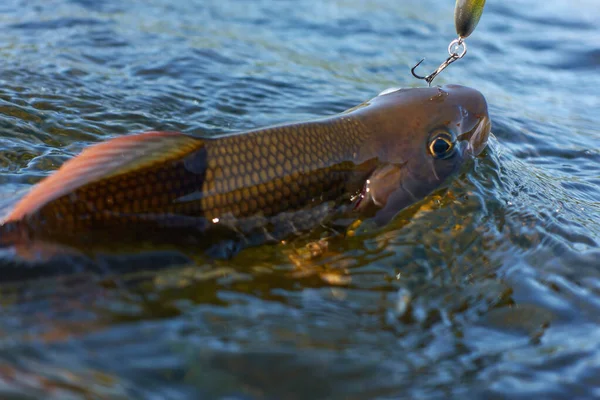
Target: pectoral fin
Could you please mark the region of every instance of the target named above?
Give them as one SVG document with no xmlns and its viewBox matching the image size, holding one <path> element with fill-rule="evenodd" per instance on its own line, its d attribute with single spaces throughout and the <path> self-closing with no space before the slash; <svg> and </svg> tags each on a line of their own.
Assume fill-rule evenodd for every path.
<svg viewBox="0 0 600 400">
<path fill-rule="evenodd" d="M 365 187 L 363 194 L 364 198 L 358 208 L 364 210 L 369 209 L 373 209 L 373 222 L 380 226 L 387 224 L 402 209 L 419 200 L 418 195 L 413 188 L 414 184 L 411 179 L 405 164 L 385 164 L 376 169 L 367 181 Z"/>
<path fill-rule="evenodd" d="M 378 211 L 376 213 L 373 219 L 380 226 L 386 225 L 388 223 L 403 209 L 419 200 L 412 193 L 401 184 L 400 186 L 389 195 L 385 205 Z"/>
</svg>

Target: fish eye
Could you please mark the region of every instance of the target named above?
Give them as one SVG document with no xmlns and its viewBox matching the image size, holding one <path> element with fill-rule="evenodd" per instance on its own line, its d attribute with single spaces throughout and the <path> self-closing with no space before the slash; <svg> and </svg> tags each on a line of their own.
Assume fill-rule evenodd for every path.
<svg viewBox="0 0 600 400">
<path fill-rule="evenodd" d="M 447 158 L 453 154 L 455 149 L 453 138 L 451 134 L 447 132 L 442 131 L 435 135 L 432 139 L 429 144 L 429 151 L 431 155 L 435 158 L 440 159 Z"/>
</svg>

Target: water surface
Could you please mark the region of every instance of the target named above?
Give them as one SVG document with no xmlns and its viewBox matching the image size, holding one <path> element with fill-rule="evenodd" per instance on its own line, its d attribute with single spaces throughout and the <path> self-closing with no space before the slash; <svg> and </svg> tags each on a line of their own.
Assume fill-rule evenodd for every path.
<svg viewBox="0 0 600 400">
<path fill-rule="evenodd" d="M 331 241 L 323 254 L 310 258 L 302 240 L 251 249 L 228 261 L 209 262 L 170 254 L 147 264 L 170 264 L 170 268 L 108 277 L 100 273 L 121 268 L 113 264 L 91 267 L 81 263 L 78 276 L 0 286 L 0 397 L 5 398 L 185 399 L 190 398 L 268 399 L 467 398 L 591 398 L 600 395 L 600 133 L 600 3 L 594 0 L 489 2 L 478 29 L 469 41 L 469 55 L 438 77 L 437 84 L 456 83 L 478 88 L 488 99 L 495 135 L 485 153 L 453 180 L 449 188 L 408 209 L 382 231 Z M 423 56 L 428 57 L 423 68 L 436 68 L 453 36 L 453 1 L 315 0 L 279 1 L 253 0 L 123 2 L 115 0 L 4 0 L 0 6 L 0 190 L 3 214 L 26 191 L 88 145 L 117 136 L 149 130 L 168 130 L 214 135 L 333 114 L 349 108 L 391 86 L 420 86 L 408 69 Z M 10 254 L 2 260 L 11 269 Z"/>
</svg>

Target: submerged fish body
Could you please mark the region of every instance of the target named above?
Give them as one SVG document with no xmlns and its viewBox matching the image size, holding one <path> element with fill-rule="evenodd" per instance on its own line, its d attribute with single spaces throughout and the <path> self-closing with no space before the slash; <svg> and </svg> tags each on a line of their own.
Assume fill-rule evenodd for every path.
<svg viewBox="0 0 600 400">
<path fill-rule="evenodd" d="M 154 229 L 173 228 L 190 228 L 201 233 L 223 227 L 242 234 L 265 229 L 281 237 L 291 230 L 308 229 L 340 207 L 371 212 L 376 222 L 385 223 L 403 208 L 422 198 L 438 187 L 466 161 L 485 147 L 490 128 L 486 100 L 477 90 L 454 85 L 444 87 L 390 90 L 341 114 L 312 121 L 281 125 L 213 138 L 196 137 L 176 132 L 151 132 L 113 139 L 86 149 L 32 189 L 14 208 L 5 219 L 0 239 L 6 243 L 6 237 L 79 238 L 94 232 L 109 232 L 112 239 L 118 242 L 118 234 L 131 230 L 152 234 Z"/>
</svg>

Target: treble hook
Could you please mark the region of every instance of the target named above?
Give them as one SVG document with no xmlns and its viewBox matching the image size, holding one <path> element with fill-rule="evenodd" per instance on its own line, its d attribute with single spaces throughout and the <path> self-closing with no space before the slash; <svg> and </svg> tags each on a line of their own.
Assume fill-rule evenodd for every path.
<svg viewBox="0 0 600 400">
<path fill-rule="evenodd" d="M 435 78 L 438 75 L 451 64 L 456 61 L 462 58 L 466 55 L 467 51 L 467 46 L 462 37 L 458 37 L 460 38 L 454 40 L 449 44 L 448 49 L 449 57 L 432 73 L 430 75 L 424 76 L 417 75 L 415 71 L 424 60 L 419 61 L 411 70 L 413 76 L 418 79 L 425 80 L 430 87 L 432 82 Z M 462 47 L 462 50 L 459 54 L 458 52 Z"/>
</svg>

